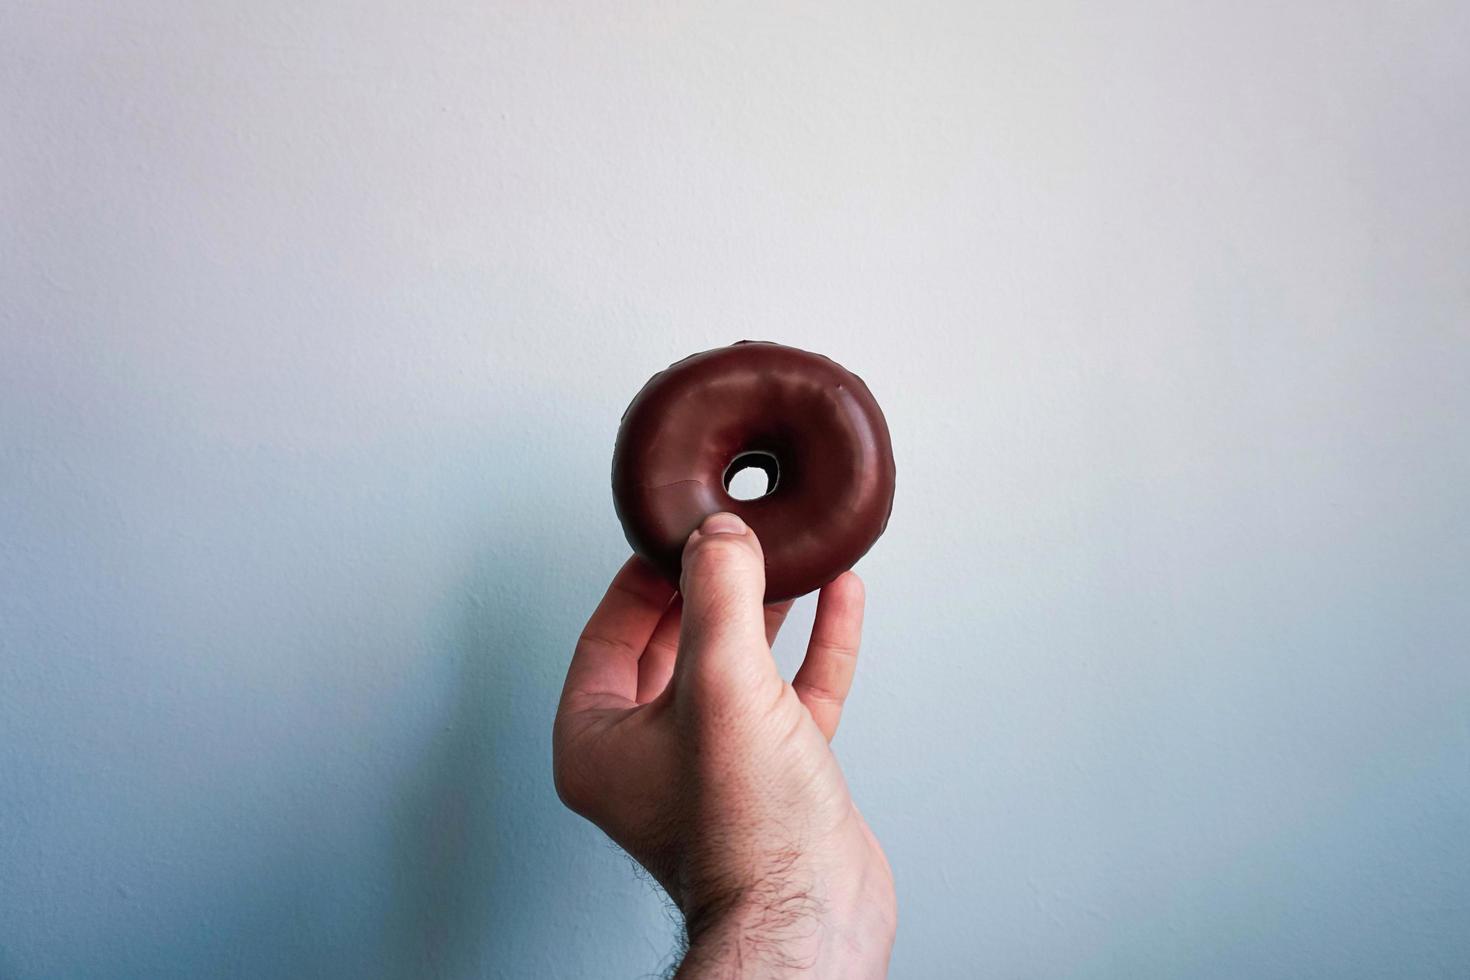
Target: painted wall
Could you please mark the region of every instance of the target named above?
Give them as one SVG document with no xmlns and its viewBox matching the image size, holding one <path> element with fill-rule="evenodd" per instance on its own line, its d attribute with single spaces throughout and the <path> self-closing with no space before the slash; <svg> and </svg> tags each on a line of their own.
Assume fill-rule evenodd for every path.
<svg viewBox="0 0 1470 980">
<path fill-rule="evenodd" d="M 636 977 L 658 972 L 675 928 L 657 898 L 597 832 L 557 806 L 548 773 L 550 717 L 573 637 L 625 551 L 607 490 L 611 444 L 621 409 L 647 376 L 685 354 L 748 336 L 827 351 L 865 377 L 887 410 L 900 460 L 899 500 L 888 535 L 861 566 L 872 596 L 864 660 L 838 747 L 859 800 L 894 860 L 903 910 L 894 977 L 1464 977 L 1470 947 L 1470 7 L 1447 0 L 1402 3 L 430 3 L 8 2 L 0 11 L 0 978 Z M 802 604 L 777 654 L 790 671 L 812 608 Z"/>
</svg>

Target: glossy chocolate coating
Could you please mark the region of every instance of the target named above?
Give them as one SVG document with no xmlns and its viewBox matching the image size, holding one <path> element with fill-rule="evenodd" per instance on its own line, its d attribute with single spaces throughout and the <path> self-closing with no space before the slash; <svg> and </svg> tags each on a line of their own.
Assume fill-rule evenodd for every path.
<svg viewBox="0 0 1470 980">
<path fill-rule="evenodd" d="M 798 596 L 821 587 L 857 562 L 884 532 L 891 512 L 896 474 L 888 429 L 881 410 L 862 380 L 827 357 L 774 343 L 743 341 L 687 357 L 650 379 L 624 412 L 614 451 L 612 477 L 615 507 L 630 545 L 677 585 L 685 540 L 707 515 L 724 510 L 738 515 L 759 535 L 766 561 L 766 603 Z M 749 501 L 730 497 L 726 482 L 733 461 L 752 452 L 741 463 L 761 466 L 775 484 L 766 495 Z"/>
</svg>

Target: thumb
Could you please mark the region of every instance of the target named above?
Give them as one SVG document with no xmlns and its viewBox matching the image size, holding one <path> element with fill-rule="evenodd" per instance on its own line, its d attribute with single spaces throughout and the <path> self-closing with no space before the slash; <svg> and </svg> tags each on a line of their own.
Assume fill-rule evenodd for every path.
<svg viewBox="0 0 1470 980">
<path fill-rule="evenodd" d="M 763 601 L 765 586 L 764 555 L 755 533 L 736 515 L 722 512 L 708 516 L 689 538 L 683 551 L 680 589 L 683 605 L 676 678 L 698 675 L 710 677 L 759 676 L 762 671 L 775 673 L 766 638 Z"/>
</svg>

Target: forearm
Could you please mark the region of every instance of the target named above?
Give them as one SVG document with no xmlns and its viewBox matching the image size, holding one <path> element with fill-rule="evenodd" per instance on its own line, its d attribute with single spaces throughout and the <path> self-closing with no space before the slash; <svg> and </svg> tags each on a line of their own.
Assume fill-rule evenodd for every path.
<svg viewBox="0 0 1470 980">
<path fill-rule="evenodd" d="M 702 914 L 689 923 L 689 946 L 674 980 L 826 980 L 880 980 L 886 976 L 896 925 L 896 913 L 891 884 L 884 874 L 882 882 L 865 876 L 839 894 L 819 896 L 784 882 Z"/>
<path fill-rule="evenodd" d="M 675 976 L 675 980 L 795 980 L 880 980 L 886 976 L 892 941 L 880 935 L 855 943 L 846 938 L 829 942 L 820 935 L 820 926 L 814 926 L 814 935 L 767 934 L 758 923 L 735 923 L 707 931 L 691 942 L 687 953 Z"/>
</svg>

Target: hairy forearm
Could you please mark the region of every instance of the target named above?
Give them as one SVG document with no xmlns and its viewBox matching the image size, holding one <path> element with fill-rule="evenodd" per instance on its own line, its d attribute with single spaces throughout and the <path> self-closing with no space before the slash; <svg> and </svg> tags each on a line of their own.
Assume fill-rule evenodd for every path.
<svg viewBox="0 0 1470 980">
<path fill-rule="evenodd" d="M 835 942 L 822 934 L 824 927 L 821 923 L 809 923 L 806 935 L 769 930 L 760 922 L 734 922 L 706 931 L 691 942 L 685 958 L 675 974 L 675 980 L 821 980 L 881 980 L 887 973 L 890 944 L 881 934 L 857 945 L 842 938 Z"/>
<path fill-rule="evenodd" d="M 819 896 L 790 881 L 766 883 L 755 892 L 708 909 L 688 923 L 688 950 L 674 980 L 773 980 L 791 978 L 806 980 L 879 980 L 886 976 L 896 920 L 890 888 L 872 887 L 873 882 L 864 879 L 842 894 Z"/>
<path fill-rule="evenodd" d="M 823 906 L 802 889 L 790 888 L 707 907 L 687 921 L 688 949 L 675 980 L 722 980 L 726 978 L 811 976 L 817 964 Z"/>
</svg>

